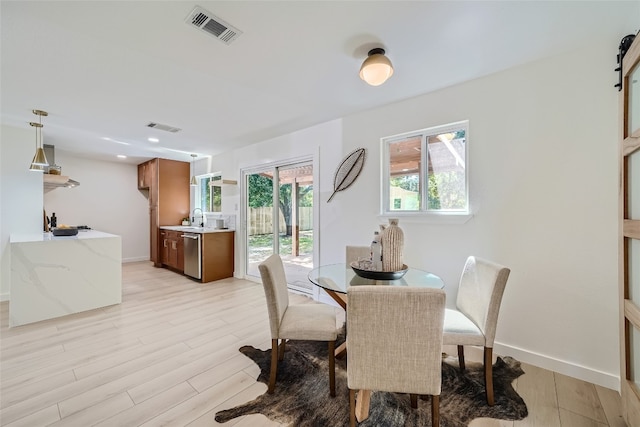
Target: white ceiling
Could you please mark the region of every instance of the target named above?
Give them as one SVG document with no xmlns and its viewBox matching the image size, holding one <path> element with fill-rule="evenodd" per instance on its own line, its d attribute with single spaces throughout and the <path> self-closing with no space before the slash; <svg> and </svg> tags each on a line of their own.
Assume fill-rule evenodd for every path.
<svg viewBox="0 0 640 427">
<path fill-rule="evenodd" d="M 41 109 L 50 112 L 43 120 L 45 143 L 85 156 L 115 161 L 115 154 L 125 154 L 133 164 L 155 156 L 190 161 L 190 154 L 213 155 L 357 112 L 423 94 L 547 56 L 558 55 L 606 36 L 616 40 L 639 29 L 640 9 L 637 2 L 567 2 L 358 1 L 20 1 L 1 1 L 1 123 L 29 129 L 28 122 L 37 120 L 30 110 Z M 185 23 L 185 18 L 197 4 L 244 32 L 230 46 Z M 392 78 L 382 86 L 372 88 L 358 78 L 359 68 L 369 48 L 384 47 L 396 70 Z M 175 134 L 146 127 L 151 121 L 183 129 Z M 615 80 L 617 44 L 611 46 L 612 88 Z M 159 137 L 160 143 L 147 142 L 147 137 Z M 578 70 L 557 70 L 562 74 Z"/>
</svg>

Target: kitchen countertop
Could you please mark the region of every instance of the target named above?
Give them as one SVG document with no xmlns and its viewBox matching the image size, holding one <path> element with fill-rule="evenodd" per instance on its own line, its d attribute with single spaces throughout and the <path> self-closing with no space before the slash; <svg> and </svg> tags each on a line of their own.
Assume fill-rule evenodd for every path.
<svg viewBox="0 0 640 427">
<path fill-rule="evenodd" d="M 81 240 L 90 239 L 115 237 L 119 237 L 119 236 L 95 230 L 79 230 L 78 234 L 74 236 L 55 236 L 50 232 L 23 234 L 10 234 L 10 243 L 40 242 L 49 241 Z"/>
<path fill-rule="evenodd" d="M 233 229 L 218 229 L 205 227 L 183 226 L 161 226 L 160 229 L 175 231 L 180 231 L 184 232 L 202 234 L 207 233 L 230 232 L 236 231 Z"/>
</svg>

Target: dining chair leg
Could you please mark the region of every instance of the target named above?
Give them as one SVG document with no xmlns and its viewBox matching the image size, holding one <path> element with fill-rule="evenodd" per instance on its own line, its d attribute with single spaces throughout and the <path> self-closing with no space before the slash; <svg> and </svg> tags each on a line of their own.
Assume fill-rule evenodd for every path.
<svg viewBox="0 0 640 427">
<path fill-rule="evenodd" d="M 356 394 L 356 390 L 354 389 L 350 389 L 349 392 L 350 417 L 350 427 L 355 427 L 356 425 L 356 419 L 355 410 L 356 402 L 355 404 Z"/>
<path fill-rule="evenodd" d="M 411 407 L 414 409 L 416 409 L 418 406 L 417 394 L 410 394 Z"/>
<path fill-rule="evenodd" d="M 270 376 L 268 388 L 268 393 L 271 394 L 274 392 L 276 379 L 276 375 L 278 360 L 278 339 L 272 339 L 272 353 L 271 357 Z"/>
<path fill-rule="evenodd" d="M 439 395 L 432 395 L 431 398 L 431 406 L 432 423 L 432 427 L 438 427 L 440 426 L 439 409 Z"/>
<path fill-rule="evenodd" d="M 328 348 L 329 370 L 329 376 L 330 396 L 334 398 L 336 394 L 335 389 L 335 341 L 328 341 Z"/>
<path fill-rule="evenodd" d="M 281 339 L 279 350 L 278 358 L 282 361 L 284 358 L 285 349 L 286 343 L 286 339 Z"/>
<path fill-rule="evenodd" d="M 486 347 L 484 349 L 484 361 L 485 381 L 485 385 L 487 402 L 489 406 L 494 406 L 494 395 L 492 373 L 492 348 Z"/>
<path fill-rule="evenodd" d="M 464 346 L 460 345 L 459 345 L 457 347 L 459 364 L 460 370 L 463 371 L 465 370 L 464 348 Z"/>
</svg>

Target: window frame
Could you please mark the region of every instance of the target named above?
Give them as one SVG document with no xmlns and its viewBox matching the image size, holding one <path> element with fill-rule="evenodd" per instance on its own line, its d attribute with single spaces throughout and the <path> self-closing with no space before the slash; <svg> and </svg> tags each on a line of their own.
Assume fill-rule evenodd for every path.
<svg viewBox="0 0 640 427">
<path fill-rule="evenodd" d="M 380 214 L 381 219 L 388 218 L 401 217 L 410 222 L 437 222 L 464 223 L 472 217 L 469 163 L 469 119 L 456 122 L 434 126 L 381 138 L 380 142 L 381 150 Z M 414 137 L 419 137 L 421 141 L 421 161 L 423 165 L 428 165 L 428 158 L 427 139 L 432 136 L 459 130 L 465 130 L 464 152 L 465 156 L 465 202 L 466 208 L 458 210 L 436 209 L 429 209 L 427 201 L 429 176 L 427 171 L 420 171 L 419 181 L 420 185 L 420 205 L 418 210 L 391 210 L 390 159 L 389 147 L 394 143 Z"/>
<path fill-rule="evenodd" d="M 211 187 L 216 186 L 211 184 L 212 181 L 220 181 L 220 185 L 218 187 L 222 187 L 222 172 L 214 172 L 195 176 L 197 184 L 195 187 L 194 200 L 194 209 L 200 208 L 203 213 L 221 213 L 222 209 L 222 204 L 220 207 L 220 211 L 216 211 L 212 210 L 213 206 L 211 203 L 213 202 L 213 198 L 210 194 L 210 205 L 205 210 L 203 207 L 202 192 L 203 180 L 210 178 L 208 186 L 211 192 Z"/>
</svg>

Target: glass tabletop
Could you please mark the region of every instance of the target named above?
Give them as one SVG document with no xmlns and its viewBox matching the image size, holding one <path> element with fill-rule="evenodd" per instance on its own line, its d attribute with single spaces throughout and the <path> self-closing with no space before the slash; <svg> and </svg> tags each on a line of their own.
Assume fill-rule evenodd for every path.
<svg viewBox="0 0 640 427">
<path fill-rule="evenodd" d="M 409 268 L 407 272 L 402 278 L 395 280 L 376 280 L 363 278 L 355 274 L 352 268 L 345 263 L 341 263 L 317 267 L 308 273 L 308 279 L 314 284 L 326 290 L 346 294 L 349 286 L 368 285 L 414 286 L 419 287 L 444 288 L 444 283 L 440 277 L 431 273 L 421 270 L 413 268 Z"/>
</svg>

